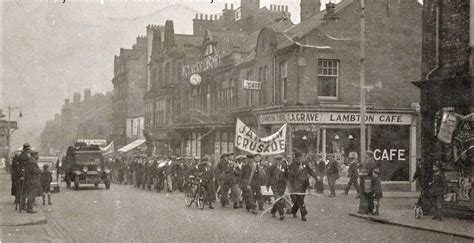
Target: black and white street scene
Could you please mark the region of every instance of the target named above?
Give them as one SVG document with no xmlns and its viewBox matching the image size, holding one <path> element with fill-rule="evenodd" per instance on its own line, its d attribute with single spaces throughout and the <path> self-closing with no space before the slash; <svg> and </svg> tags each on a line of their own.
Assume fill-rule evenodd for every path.
<svg viewBox="0 0 474 243">
<path fill-rule="evenodd" d="M 0 2 L 1 13 L 0 152 L 0 242 L 448 242 L 474 242 L 474 0 L 5 0 Z"/>
</svg>

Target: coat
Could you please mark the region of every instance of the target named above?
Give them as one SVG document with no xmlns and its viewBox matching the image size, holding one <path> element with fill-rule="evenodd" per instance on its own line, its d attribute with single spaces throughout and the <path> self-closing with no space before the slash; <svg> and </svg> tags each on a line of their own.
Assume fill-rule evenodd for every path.
<svg viewBox="0 0 474 243">
<path fill-rule="evenodd" d="M 36 162 L 35 158 L 30 158 L 28 162 L 26 163 L 25 168 L 25 195 L 28 197 L 35 197 L 39 195 L 40 195 L 40 178 L 41 170 Z"/>
<path fill-rule="evenodd" d="M 40 176 L 40 180 L 41 190 L 43 192 L 47 192 L 47 188 L 49 188 L 51 183 L 53 179 L 52 176 L 52 172 L 51 172 L 47 170 L 43 170 Z"/>
<path fill-rule="evenodd" d="M 326 176 L 330 177 L 331 176 L 338 178 L 339 176 L 339 165 L 337 161 L 335 160 L 330 160 L 328 164 L 326 166 Z"/>
<path fill-rule="evenodd" d="M 444 173 L 441 172 L 441 173 L 433 175 L 433 180 L 431 184 L 431 192 L 433 196 L 441 196 L 445 194 L 446 194 L 447 188 L 446 180 L 445 177 Z"/>
<path fill-rule="evenodd" d="M 379 199 L 383 198 L 382 187 L 381 181 L 379 177 L 371 177 L 371 193 L 373 198 L 375 199 Z"/>
<path fill-rule="evenodd" d="M 273 191 L 278 194 L 283 194 L 286 188 L 288 173 L 288 169 L 285 163 L 281 163 L 281 165 L 279 165 L 275 163 L 268 167 L 267 174 L 267 181 L 266 185 L 271 186 Z"/>
<path fill-rule="evenodd" d="M 305 193 L 309 185 L 309 176 L 315 177 L 315 175 L 308 164 L 302 162 L 301 164 L 297 163 L 298 162 L 294 162 L 289 165 L 288 172 L 288 178 L 291 190 L 290 193 Z"/>
</svg>

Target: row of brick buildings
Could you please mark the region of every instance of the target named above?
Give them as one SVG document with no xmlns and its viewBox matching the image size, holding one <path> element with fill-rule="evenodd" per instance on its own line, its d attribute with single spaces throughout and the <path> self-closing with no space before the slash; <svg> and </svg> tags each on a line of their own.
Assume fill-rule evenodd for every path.
<svg viewBox="0 0 474 243">
<path fill-rule="evenodd" d="M 73 94 L 73 98 L 72 102 L 68 99 L 65 100 L 60 113 L 56 114 L 53 120 L 47 122 L 41 134 L 41 152 L 54 155 L 64 155 L 68 146 L 72 145 L 79 139 L 92 139 L 109 140 L 111 135 L 111 127 L 110 123 L 112 119 L 112 93 L 102 94 L 100 93 L 92 94 L 90 89 L 85 89 L 83 98 L 81 100 L 81 94 L 77 92 Z"/>
<path fill-rule="evenodd" d="M 235 122 L 238 117 L 262 136 L 269 135 L 285 123 L 289 124 L 287 151 L 298 150 L 315 153 L 338 153 L 345 157 L 352 150 L 359 151 L 359 42 L 360 26 L 359 1 L 345 0 L 337 4 L 330 3 L 321 11 L 321 2 L 317 0 L 301 0 L 301 23 L 295 24 L 291 21 L 287 6 L 260 6 L 260 0 L 242 0 L 239 8 L 227 4 L 220 16 L 197 14 L 193 20 L 193 34 L 175 34 L 173 21 L 169 20 L 162 24 L 146 26 L 146 35 L 138 37 L 133 49 L 121 49 L 120 55 L 115 57 L 112 137 L 117 149 L 143 136 L 152 144 L 154 153 L 168 153 L 201 157 L 205 155 L 234 151 Z M 366 62 L 367 96 L 367 148 L 378 152 L 378 158 L 386 163 L 385 180 L 408 180 L 409 172 L 413 170 L 416 157 L 418 92 L 411 83 L 421 78 L 422 6 L 416 0 L 384 1 L 366 0 L 366 24 L 367 46 Z M 258 82 L 260 90 L 244 89 L 245 80 Z M 127 134 L 127 130 L 144 132 Z M 389 155 L 390 150 L 398 156 Z"/>
</svg>

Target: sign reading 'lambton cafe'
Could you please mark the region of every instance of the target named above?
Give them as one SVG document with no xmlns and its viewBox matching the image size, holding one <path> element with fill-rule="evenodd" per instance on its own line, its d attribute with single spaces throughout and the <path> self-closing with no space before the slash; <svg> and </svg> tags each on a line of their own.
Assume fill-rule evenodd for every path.
<svg viewBox="0 0 474 243">
<path fill-rule="evenodd" d="M 260 124 L 280 124 L 284 123 L 295 124 L 303 124 L 301 123 L 309 124 L 313 123 L 336 124 L 360 124 L 361 120 L 361 117 L 359 113 L 349 112 L 287 112 L 283 113 L 275 113 L 258 115 Z M 388 125 L 410 125 L 412 122 L 412 118 L 410 114 L 390 113 L 366 113 L 365 120 L 366 124 L 375 124 L 379 125 L 383 124 Z"/>
</svg>

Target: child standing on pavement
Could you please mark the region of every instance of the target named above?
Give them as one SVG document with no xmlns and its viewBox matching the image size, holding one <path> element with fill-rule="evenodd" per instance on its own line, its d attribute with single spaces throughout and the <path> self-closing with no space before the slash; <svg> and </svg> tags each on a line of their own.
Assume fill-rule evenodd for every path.
<svg viewBox="0 0 474 243">
<path fill-rule="evenodd" d="M 438 163 L 433 166 L 433 179 L 430 183 L 432 199 L 432 204 L 434 208 L 433 219 L 438 219 L 438 221 L 442 221 L 442 207 L 443 197 L 446 192 L 446 187 L 447 189 L 445 176 L 441 169 L 441 167 Z"/>
<path fill-rule="evenodd" d="M 372 171 L 371 184 L 371 190 L 369 198 L 369 211 L 374 215 L 379 215 L 380 199 L 383 198 L 382 187 L 380 177 L 379 179 L 380 174 L 380 170 L 377 168 Z"/>
<path fill-rule="evenodd" d="M 45 164 L 43 167 L 43 170 L 41 174 L 40 181 L 41 186 L 42 196 L 43 205 L 45 205 L 45 197 L 47 194 L 48 198 L 48 205 L 52 205 L 51 198 L 50 190 L 50 186 L 52 181 L 52 173 L 48 170 L 49 166 L 50 165 Z"/>
</svg>

